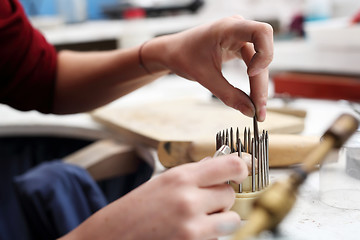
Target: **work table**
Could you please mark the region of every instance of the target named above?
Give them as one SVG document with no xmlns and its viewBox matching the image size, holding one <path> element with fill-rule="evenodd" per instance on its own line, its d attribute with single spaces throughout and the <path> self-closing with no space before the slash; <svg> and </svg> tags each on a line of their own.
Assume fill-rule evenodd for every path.
<svg viewBox="0 0 360 240">
<path fill-rule="evenodd" d="M 347 239 L 359 239 L 356 235 L 360 228 L 360 211 L 339 209 L 328 206 L 319 200 L 319 173 L 315 172 L 310 176 L 302 187 L 299 193 L 298 199 L 292 211 L 281 225 L 281 232 L 290 239 L 338 239 L 342 238 Z M 19 112 L 1 104 L 0 109 L 2 117 L 0 121 L 0 136 L 19 135 L 33 135 L 42 134 L 59 135 L 63 136 L 69 134 L 74 137 L 97 139 L 111 137 L 115 137 L 114 133 L 105 128 L 100 124 L 93 121 L 87 113 L 64 116 L 48 115 L 40 114 L 34 111 L 26 112 Z M 138 90 L 110 104 L 121 106 L 133 104 L 139 104 L 145 101 L 154 101 L 192 97 L 196 97 L 202 99 L 210 99 L 210 93 L 202 88 L 199 84 L 171 75 L 158 80 L 153 83 Z M 340 113 L 346 112 L 354 114 L 354 112 L 345 101 L 323 101 L 304 99 L 297 99 L 287 104 L 292 107 L 306 109 L 307 113 L 305 128 L 302 134 L 309 135 L 320 135 Z M 289 169 L 271 169 L 270 173 L 272 180 L 281 178 L 285 176 L 289 173 Z M 269 106 L 280 106 L 284 104 L 281 99 L 269 99 Z M 155 171 L 162 171 L 161 166 L 158 162 L 155 167 Z"/>
</svg>

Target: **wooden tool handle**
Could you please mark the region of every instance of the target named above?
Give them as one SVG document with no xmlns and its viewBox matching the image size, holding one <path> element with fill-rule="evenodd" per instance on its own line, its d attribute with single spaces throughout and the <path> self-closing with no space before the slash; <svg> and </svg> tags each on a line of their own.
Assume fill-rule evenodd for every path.
<svg viewBox="0 0 360 240">
<path fill-rule="evenodd" d="M 276 107 L 270 108 L 272 107 L 267 107 L 267 111 L 273 112 L 280 113 L 288 115 L 295 116 L 301 118 L 305 118 L 307 114 L 306 110 L 301 109 L 297 109 L 288 107 L 282 107 L 274 108 Z"/>
<path fill-rule="evenodd" d="M 290 135 L 291 134 L 285 135 L 278 135 L 274 134 L 269 136 L 270 140 L 269 141 L 269 163 L 270 167 L 284 167 L 295 164 L 301 163 L 305 159 L 306 155 L 318 145 L 321 137 L 310 136 Z"/>
<path fill-rule="evenodd" d="M 319 137 L 284 134 L 272 134 L 269 138 L 269 163 L 270 167 L 284 167 L 302 162 L 305 157 L 319 142 Z M 215 151 L 215 142 L 204 141 L 186 142 L 178 142 L 164 141 L 159 144 L 158 149 L 158 156 L 161 163 L 168 168 L 176 166 L 181 164 L 198 161 L 208 156 L 212 156 Z"/>
<path fill-rule="evenodd" d="M 69 164 L 73 164 L 81 167 L 87 170 L 94 180 L 102 180 L 124 175 L 129 174 L 135 172 L 140 164 L 140 158 L 138 157 L 134 147 L 117 141 L 112 139 L 104 139 L 91 144 L 69 155 L 64 158 L 64 162 Z"/>
</svg>

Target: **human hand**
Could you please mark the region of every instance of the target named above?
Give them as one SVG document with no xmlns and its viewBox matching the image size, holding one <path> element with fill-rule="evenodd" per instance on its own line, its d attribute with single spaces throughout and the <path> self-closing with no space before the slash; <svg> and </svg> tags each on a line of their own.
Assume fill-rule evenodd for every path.
<svg viewBox="0 0 360 240">
<path fill-rule="evenodd" d="M 159 64 L 151 64 L 157 61 L 163 67 L 169 69 L 174 73 L 188 79 L 197 81 L 209 90 L 227 105 L 239 110 L 246 115 L 252 117 L 255 113 L 254 104 L 256 108 L 256 114 L 259 121 L 265 120 L 268 89 L 268 66 L 272 60 L 273 54 L 273 32 L 271 26 L 267 24 L 243 19 L 242 17 L 235 16 L 222 19 L 211 24 L 204 25 L 176 34 L 162 37 L 148 42 L 143 50 L 144 54 L 145 64 L 151 67 L 159 67 Z M 221 71 L 222 63 L 234 57 L 242 58 L 247 65 L 251 91 L 250 98 L 241 90 L 232 86 L 223 76 Z"/>
<path fill-rule="evenodd" d="M 154 239 L 159 240 L 164 239 L 168 240 L 175 239 L 187 240 L 198 239 L 212 239 L 232 233 L 225 230 L 227 226 L 237 226 L 241 220 L 237 213 L 228 211 L 233 204 L 235 196 L 234 190 L 225 182 L 231 180 L 239 183 L 246 178 L 248 173 L 246 164 L 235 155 L 227 155 L 212 159 L 183 165 L 173 168 L 154 178 L 128 194 L 104 208 L 91 217 L 70 234 L 67 239 L 87 238 L 96 239 Z"/>
</svg>

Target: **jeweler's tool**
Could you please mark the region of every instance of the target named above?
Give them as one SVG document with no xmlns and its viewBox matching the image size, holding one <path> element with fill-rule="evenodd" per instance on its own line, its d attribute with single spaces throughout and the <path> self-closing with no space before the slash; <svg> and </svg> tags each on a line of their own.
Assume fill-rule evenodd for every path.
<svg viewBox="0 0 360 240">
<path fill-rule="evenodd" d="M 268 132 L 263 130 L 260 136 L 256 117 L 254 117 L 253 123 L 254 135 L 252 137 L 250 128 L 245 128 L 244 131 L 243 141 L 240 139 L 238 127 L 236 130 L 236 139 L 234 139 L 234 133 L 233 128 L 227 129 L 220 131 L 216 134 L 216 144 L 217 152 L 222 152 L 223 144 L 229 148 L 231 152 L 237 152 L 239 157 L 244 159 L 247 163 L 249 175 L 241 184 L 230 183 L 233 187 L 236 193 L 236 198 L 232 209 L 240 215 L 242 219 L 246 219 L 252 207 L 252 204 L 254 200 L 261 191 L 269 185 L 269 170 L 268 139 Z M 235 148 L 234 145 L 234 140 L 235 142 Z"/>
<path fill-rule="evenodd" d="M 278 225 L 291 209 L 296 199 L 296 194 L 299 187 L 304 181 L 309 173 L 317 169 L 317 165 L 323 161 L 332 148 L 340 148 L 345 141 L 357 130 L 359 123 L 356 118 L 348 114 L 344 114 L 337 119 L 330 128 L 326 131 L 317 147 L 310 152 L 304 160 L 302 165 L 294 169 L 293 173 L 284 181 L 280 181 L 273 184 L 260 194 L 259 198 L 254 202 L 254 208 L 250 214 L 248 220 L 245 225 L 240 228 L 233 236 L 233 240 L 241 240 L 250 239 L 256 236 L 265 230 L 270 230 L 274 231 Z"/>
<path fill-rule="evenodd" d="M 238 157 L 242 158 L 242 152 L 241 141 L 238 137 L 237 141 L 237 145 Z M 243 189 L 242 191 L 242 183 L 240 183 L 239 186 L 239 193 L 242 193 Z"/>
</svg>

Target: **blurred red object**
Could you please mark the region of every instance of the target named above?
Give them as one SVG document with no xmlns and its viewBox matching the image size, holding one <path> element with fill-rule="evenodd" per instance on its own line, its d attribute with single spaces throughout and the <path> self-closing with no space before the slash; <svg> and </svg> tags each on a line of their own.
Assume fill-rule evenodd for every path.
<svg viewBox="0 0 360 240">
<path fill-rule="evenodd" d="M 326 74 L 318 74 L 294 72 L 283 72 L 272 75 L 273 78 L 275 95 L 284 95 L 297 98 L 298 97 L 306 98 L 339 100 L 342 99 L 360 102 L 360 77 L 352 76 L 346 76 Z"/>
<path fill-rule="evenodd" d="M 351 23 L 360 23 L 360 9 L 353 17 L 351 21 Z"/>
<path fill-rule="evenodd" d="M 134 19 L 145 18 L 146 16 L 146 11 L 142 8 L 129 8 L 125 10 L 124 10 L 123 14 L 123 18 L 126 19 Z"/>
</svg>

